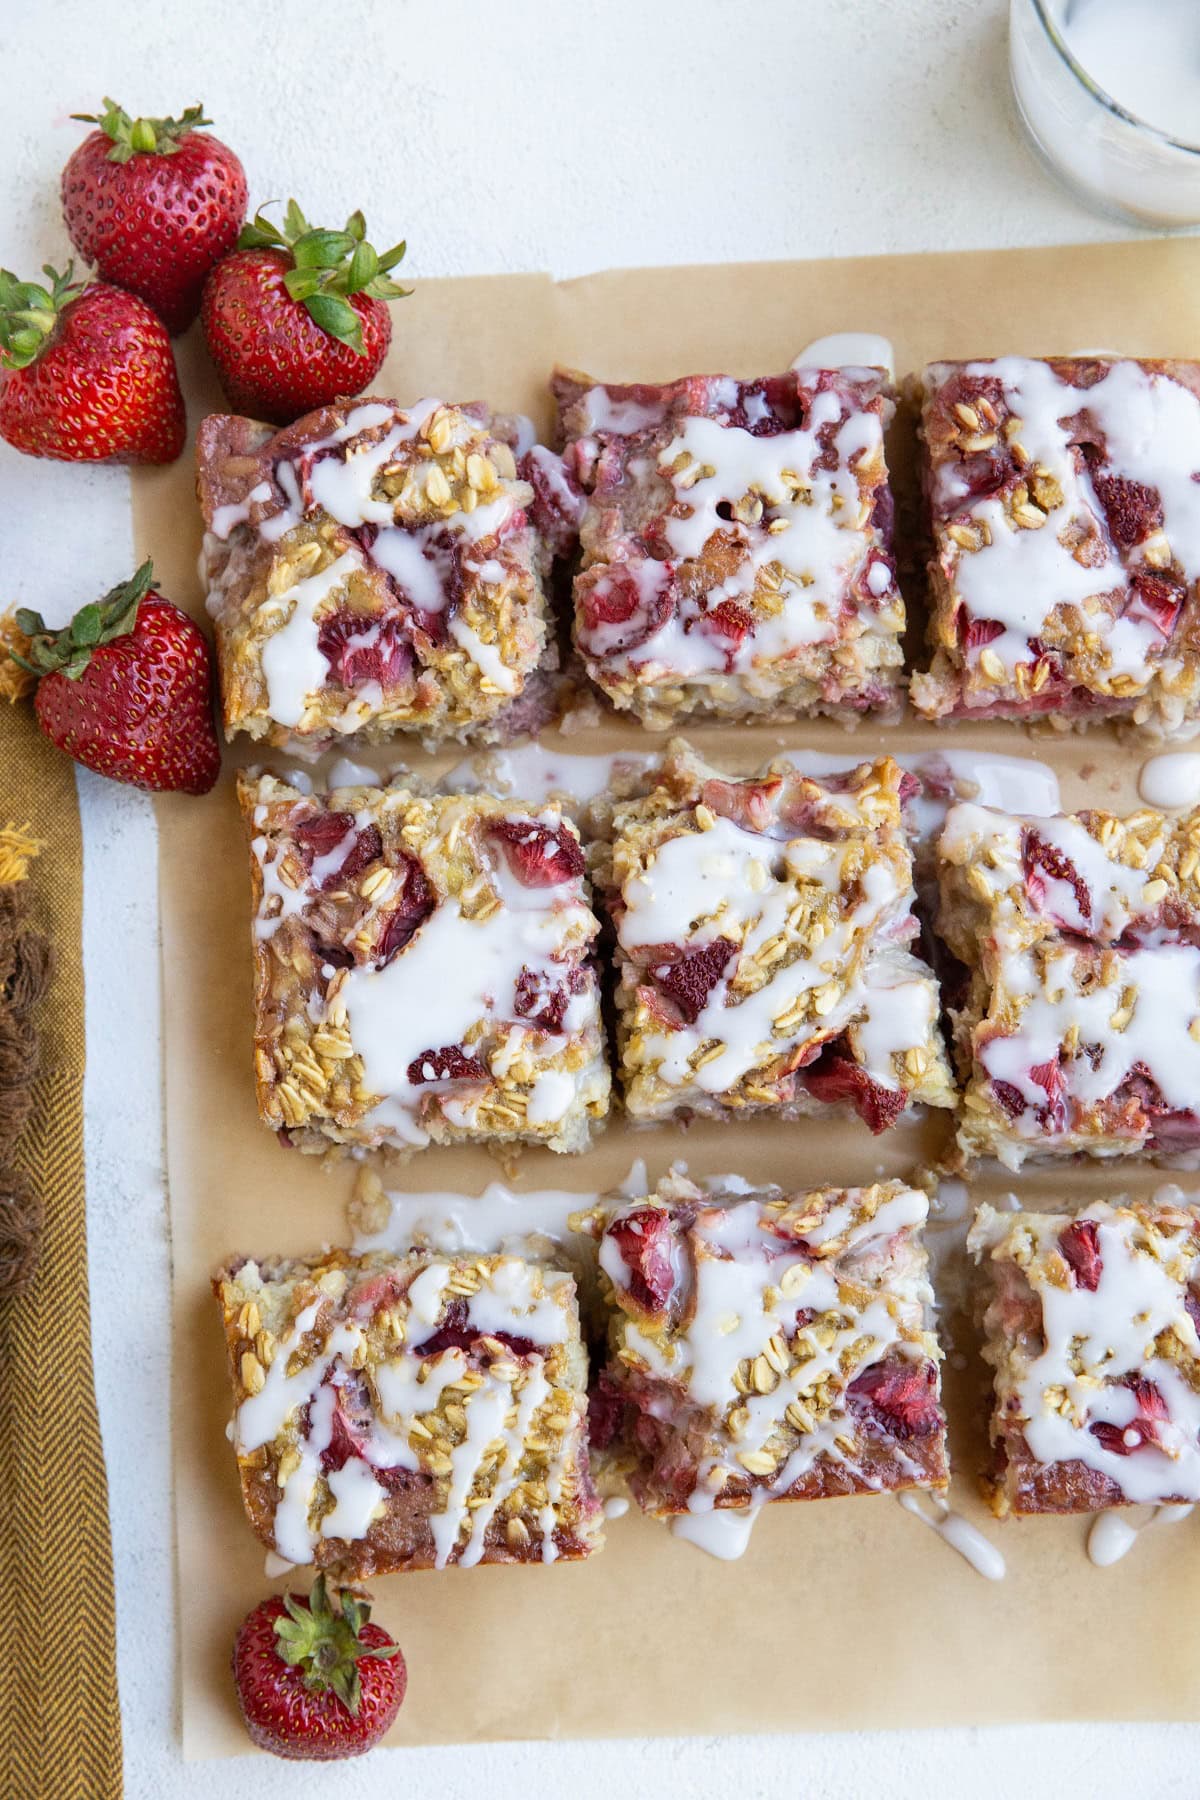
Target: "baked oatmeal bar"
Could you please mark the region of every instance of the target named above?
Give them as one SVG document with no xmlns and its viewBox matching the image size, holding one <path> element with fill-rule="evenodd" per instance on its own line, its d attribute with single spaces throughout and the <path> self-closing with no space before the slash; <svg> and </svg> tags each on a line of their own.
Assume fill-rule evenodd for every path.
<svg viewBox="0 0 1200 1800">
<path fill-rule="evenodd" d="M 1067 722 L 1115 714 L 1160 733 L 1176 731 L 1200 711 L 1200 363 L 1089 357 L 1034 359 L 1012 356 L 990 361 L 932 363 L 916 385 L 923 412 L 924 482 L 931 523 L 931 670 L 912 679 L 913 702 L 929 717 L 1049 717 Z"/>
<path fill-rule="evenodd" d="M 581 529 L 583 561 L 575 582 L 575 636 L 589 674 L 614 704 L 657 729 L 696 713 L 783 719 L 823 712 L 852 717 L 869 710 L 899 712 L 905 612 L 892 557 L 893 505 L 884 457 L 884 429 L 894 412 L 884 371 L 809 369 L 751 381 L 700 375 L 657 386 L 607 384 L 561 369 L 553 377 L 567 477 L 587 494 Z"/>
<path fill-rule="evenodd" d="M 589 1474 L 586 1422 L 587 1367 L 572 1276 L 508 1255 L 441 1257 L 424 1252 L 355 1256 L 336 1249 L 311 1259 L 234 1259 L 213 1281 L 224 1324 L 236 1408 L 230 1434 L 236 1450 L 246 1513 L 261 1541 L 290 1563 L 336 1569 L 343 1578 L 362 1579 L 393 1571 L 494 1562 L 580 1560 L 600 1545 L 602 1522 Z"/>
<path fill-rule="evenodd" d="M 859 1493 L 945 1486 L 948 1470 L 933 1304 L 921 1231 L 929 1209 L 926 1195 L 894 1181 L 863 1188 L 713 1197 L 676 1174 L 655 1193 L 604 1212 L 599 1257 L 602 1290 L 609 1311 L 608 1356 L 593 1407 L 593 1443 L 632 1463 L 631 1488 L 644 1510 L 663 1515 Z"/>
<path fill-rule="evenodd" d="M 1174 1154 L 1200 1146 L 1200 811 L 1172 821 L 1147 808 L 1123 820 L 1103 812 L 1026 819 L 964 802 L 950 809 L 939 843 L 939 933 L 970 973 L 962 1008 L 954 1008 L 957 1044 L 966 1080 L 957 1142 L 965 1160 L 992 1154 L 1014 1169 L 1032 1156 Z"/>
<path fill-rule="evenodd" d="M 536 728 L 548 711 L 549 682 L 544 670 L 556 657 L 544 589 L 555 534 L 545 471 L 558 460 L 540 447 L 523 455 L 518 421 L 493 417 L 484 405 L 455 406 L 428 399 L 406 409 L 389 400 L 372 399 L 324 407 L 275 433 L 244 418 L 215 414 L 200 425 L 198 489 L 206 528 L 202 565 L 216 636 L 226 732 L 291 747 L 378 740 L 405 729 L 436 738 L 501 737 Z"/>
<path fill-rule="evenodd" d="M 918 785 L 887 757 L 817 781 L 782 758 L 753 778 L 725 778 L 678 739 L 669 746 L 652 791 L 613 810 L 613 841 L 596 847 L 595 875 L 616 929 L 620 1061 L 627 1111 L 636 1120 L 763 1111 L 785 1118 L 851 1108 L 876 1132 L 887 1129 L 912 1102 L 950 1108 L 956 1102 L 938 1026 L 939 996 L 931 972 L 909 948 L 919 931 L 913 912 L 912 860 L 902 825 L 902 798 Z"/>
<path fill-rule="evenodd" d="M 555 802 L 538 809 L 481 796 L 423 797 L 402 787 L 340 789 L 310 796 L 270 776 L 241 776 L 238 791 L 251 849 L 255 975 L 255 1061 L 259 1109 L 264 1122 L 304 1150 L 342 1145 L 412 1149 L 434 1142 L 542 1143 L 559 1152 L 586 1148 L 592 1123 L 607 1113 L 610 1087 L 592 946 L 600 927 L 591 909 L 578 835 Z"/>
<path fill-rule="evenodd" d="M 992 1459 L 985 1481 L 996 1514 L 1069 1513 L 1134 1503 L 1200 1501 L 1200 1216 L 1193 1208 L 1154 1201 L 1124 1201 L 1117 1205 L 1095 1202 L 1077 1216 L 979 1209 L 967 1243 L 986 1272 L 983 1355 L 994 1371 L 994 1402 L 990 1427 Z"/>
</svg>

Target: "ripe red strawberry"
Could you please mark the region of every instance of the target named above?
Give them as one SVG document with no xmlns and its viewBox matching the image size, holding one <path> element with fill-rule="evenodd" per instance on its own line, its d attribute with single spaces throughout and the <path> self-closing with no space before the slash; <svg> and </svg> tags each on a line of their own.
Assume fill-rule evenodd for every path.
<svg viewBox="0 0 1200 1800">
<path fill-rule="evenodd" d="M 159 317 L 138 297 L 102 283 L 73 285 L 71 264 L 62 276 L 46 264 L 47 287 L 19 281 L 10 271 L 0 269 L 0 436 L 26 454 L 68 461 L 168 463 L 179 456 L 185 440 L 185 412 L 168 334 Z"/>
<path fill-rule="evenodd" d="M 282 425 L 313 409 L 364 390 L 379 372 L 391 338 L 391 317 L 385 301 L 408 294 L 387 274 L 405 255 L 403 242 L 380 257 L 366 240 L 363 213 L 353 213 L 342 231 L 311 229 L 294 200 L 289 201 L 282 231 L 260 213 L 240 233 L 237 250 L 214 269 L 205 286 L 201 313 L 206 340 L 228 402 L 232 409 Z"/>
<path fill-rule="evenodd" d="M 241 162 L 222 142 L 197 128 L 210 123 L 199 105 L 187 109 L 181 119 L 133 118 L 107 97 L 103 115 L 72 115 L 97 127 L 74 152 L 64 167 L 61 185 L 63 212 L 73 246 L 105 279 L 141 297 L 160 315 L 172 335 L 183 332 L 198 315 L 204 282 L 212 267 L 233 249 L 247 208 L 247 182 Z"/>
<path fill-rule="evenodd" d="M 148 560 L 129 581 L 111 590 L 100 602 L 84 606 L 63 630 L 48 630 L 39 614 L 18 609 L 15 622 L 30 641 L 21 664 L 39 678 L 34 705 L 43 731 L 59 748 L 98 773 L 144 789 L 206 793 L 219 774 L 220 753 L 212 718 L 212 665 L 208 643 L 191 618 L 151 589 L 152 565 Z"/>
<path fill-rule="evenodd" d="M 231 1662 L 240 1706 L 251 1741 L 259 1748 L 293 1760 L 332 1760 L 362 1754 L 374 1747 L 392 1725 L 405 1696 L 407 1673 L 403 1655 L 388 1633 L 370 1621 L 367 1601 L 350 1590 L 341 1590 L 331 1603 L 323 1575 L 316 1577 L 310 1596 L 271 1596 L 250 1613 L 238 1631 Z"/>
</svg>

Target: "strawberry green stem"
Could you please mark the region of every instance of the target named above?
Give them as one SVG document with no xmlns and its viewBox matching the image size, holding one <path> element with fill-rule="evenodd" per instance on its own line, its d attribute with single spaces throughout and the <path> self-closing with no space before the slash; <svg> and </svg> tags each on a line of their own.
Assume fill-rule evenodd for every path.
<svg viewBox="0 0 1200 1800">
<path fill-rule="evenodd" d="M 115 101 L 107 97 L 103 101 L 105 111 L 99 115 L 70 115 L 76 120 L 97 125 L 113 141 L 106 160 L 125 164 L 136 154 L 173 155 L 179 150 L 180 141 L 192 130 L 213 123 L 205 117 L 201 104 L 187 108 L 181 118 L 132 117 Z"/>
<path fill-rule="evenodd" d="M 412 292 L 391 280 L 388 272 L 402 261 L 407 249 L 403 241 L 381 255 L 365 240 L 366 226 L 363 212 L 355 210 L 341 231 L 311 227 L 294 199 L 288 201 L 281 229 L 259 209 L 253 222 L 244 226 L 237 242 L 240 249 L 269 249 L 287 251 L 293 262 L 283 280 L 291 298 L 303 304 L 316 324 L 328 335 L 364 354 L 360 319 L 348 299 L 358 292 L 380 300 L 405 297 Z"/>
</svg>

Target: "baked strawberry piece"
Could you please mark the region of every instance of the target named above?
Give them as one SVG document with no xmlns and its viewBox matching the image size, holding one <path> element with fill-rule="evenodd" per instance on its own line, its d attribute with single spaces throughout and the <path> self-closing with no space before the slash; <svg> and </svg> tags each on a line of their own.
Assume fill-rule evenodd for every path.
<svg viewBox="0 0 1200 1800">
<path fill-rule="evenodd" d="M 1137 1200 L 1092 1204 L 1077 1216 L 979 1209 L 967 1243 L 986 1273 L 981 1296 L 985 1358 L 994 1371 L 994 1399 L 990 1430 L 992 1456 L 985 1483 L 997 1514 L 1088 1512 L 1114 1505 L 1200 1501 L 1200 1213 L 1187 1206 Z"/>
<path fill-rule="evenodd" d="M 914 955 L 912 862 L 901 819 L 907 777 L 889 757 L 817 781 L 782 759 L 751 778 L 730 778 L 707 765 L 680 739 L 669 746 L 650 793 L 613 808 L 612 839 L 597 850 L 595 873 L 616 933 L 620 1059 L 627 1110 L 636 1120 L 766 1111 L 782 1118 L 848 1110 L 877 1132 L 887 1129 L 913 1102 L 952 1108 L 955 1099 L 938 1026 L 938 990 L 928 967 Z"/>
<path fill-rule="evenodd" d="M 1200 363 L 1096 357 L 1033 359 L 1012 356 L 990 361 L 931 364 L 916 384 L 924 449 L 924 482 L 931 527 L 931 669 L 911 681 L 914 704 L 929 717 L 1123 717 L 1158 733 L 1177 731 L 1200 710 L 1200 640 L 1196 597 L 1200 570 Z"/>
<path fill-rule="evenodd" d="M 1146 808 L 1124 820 L 1101 812 L 1027 819 L 962 802 L 950 810 L 938 844 L 939 933 L 970 972 L 969 990 L 955 1017 L 957 1045 L 967 1080 L 957 1136 L 964 1161 L 991 1155 L 1016 1169 L 1030 1156 L 1174 1155 L 1200 1146 L 1200 812 L 1171 821 Z"/>
<path fill-rule="evenodd" d="M 599 926 L 590 907 L 580 840 L 556 803 L 534 810 L 512 802 L 469 796 L 421 797 L 403 788 L 341 788 L 325 796 L 307 795 L 270 776 L 242 776 L 238 791 L 251 848 L 256 984 L 255 1064 L 260 1115 L 288 1142 L 310 1151 L 336 1144 L 413 1150 L 433 1141 L 540 1142 L 559 1152 L 581 1150 L 607 1111 L 610 1087 L 592 948 Z"/>
<path fill-rule="evenodd" d="M 567 476 L 587 494 L 581 527 L 582 565 L 575 582 L 575 639 L 589 674 L 615 705 L 657 728 L 696 713 L 780 719 L 824 713 L 846 716 L 900 709 L 904 611 L 892 555 L 893 508 L 884 455 L 884 429 L 894 411 L 883 371 L 810 369 L 749 381 L 698 375 L 663 385 L 612 385 L 561 369 L 553 377 Z"/>
<path fill-rule="evenodd" d="M 571 1275 L 508 1255 L 441 1257 L 420 1251 L 358 1257 L 336 1249 L 311 1259 L 234 1259 L 213 1281 L 224 1325 L 236 1409 L 231 1427 L 247 1514 L 260 1539 L 288 1562 L 335 1569 L 342 1578 L 360 1580 L 391 1571 L 485 1562 L 550 1562 L 583 1558 L 599 1545 L 602 1514 L 589 1477 L 586 1423 L 587 1363 Z"/>
<path fill-rule="evenodd" d="M 948 1476 L 937 1345 L 922 1232 L 928 1197 L 897 1182 L 798 1194 L 710 1195 L 674 1175 L 655 1193 L 599 1213 L 601 1286 L 609 1317 L 608 1355 L 601 1381 L 613 1455 L 632 1468 L 631 1487 L 643 1509 L 663 1516 L 857 1493 L 944 1486 Z"/>
<path fill-rule="evenodd" d="M 457 407 L 426 399 L 407 409 L 385 399 L 325 406 L 278 432 L 230 414 L 204 420 L 198 442 L 199 492 L 205 526 L 203 564 L 219 654 L 226 731 L 292 747 L 383 738 L 403 729 L 434 737 L 496 739 L 535 728 L 552 702 L 548 672 L 556 657 L 544 586 L 551 550 L 533 522 L 536 489 L 518 473 L 519 421 L 493 418 L 484 405 Z"/>
</svg>

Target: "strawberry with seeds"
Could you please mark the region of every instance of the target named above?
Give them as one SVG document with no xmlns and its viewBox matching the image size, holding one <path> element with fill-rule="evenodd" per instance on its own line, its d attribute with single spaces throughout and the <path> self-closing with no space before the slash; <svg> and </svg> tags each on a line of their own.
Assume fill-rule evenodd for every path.
<svg viewBox="0 0 1200 1800">
<path fill-rule="evenodd" d="M 204 283 L 211 269 L 233 249 L 247 208 L 247 182 L 241 162 L 227 146 L 198 128 L 209 123 L 199 105 L 186 109 L 182 118 L 131 118 L 115 101 L 105 98 L 103 115 L 72 115 L 97 127 L 71 155 L 63 171 L 61 188 L 64 217 L 74 248 L 106 280 L 139 296 L 159 314 L 173 335 L 184 331 L 198 315 Z"/>
<path fill-rule="evenodd" d="M 311 228 L 294 200 L 288 202 L 282 230 L 259 212 L 238 236 L 238 250 L 215 268 L 205 287 L 201 317 L 208 347 L 231 409 L 281 425 L 332 401 L 362 392 L 379 372 L 390 342 L 391 320 L 386 301 L 409 294 L 388 275 L 406 253 L 403 241 L 380 257 L 366 240 L 363 213 L 353 213 L 342 231 Z"/>
<path fill-rule="evenodd" d="M 253 1744 L 280 1757 L 298 1760 L 331 1760 L 366 1753 L 382 1738 L 395 1719 L 405 1695 L 407 1674 L 403 1654 L 388 1633 L 370 1620 L 368 1603 L 350 1590 L 341 1590 L 332 1602 L 321 1574 L 307 1599 L 291 1593 L 266 1599 L 248 1615 L 236 1636 L 232 1664 L 240 1707 Z"/>
<path fill-rule="evenodd" d="M 67 461 L 169 463 L 179 456 L 185 439 L 185 412 L 168 334 L 160 318 L 137 296 L 103 283 L 73 284 L 71 264 L 62 275 L 46 264 L 48 287 L 21 281 L 10 271 L 0 269 L 0 436 L 25 454 Z"/>
<path fill-rule="evenodd" d="M 220 753 L 212 718 L 212 662 L 207 640 L 187 615 L 152 589 L 152 564 L 147 560 L 130 580 L 112 589 L 100 602 L 84 606 L 65 629 L 49 630 L 38 613 L 19 609 L 15 624 L 28 640 L 27 649 L 13 659 L 38 679 L 34 706 L 43 731 L 59 748 L 99 774 L 145 789 L 206 793 L 219 774 Z"/>
</svg>

